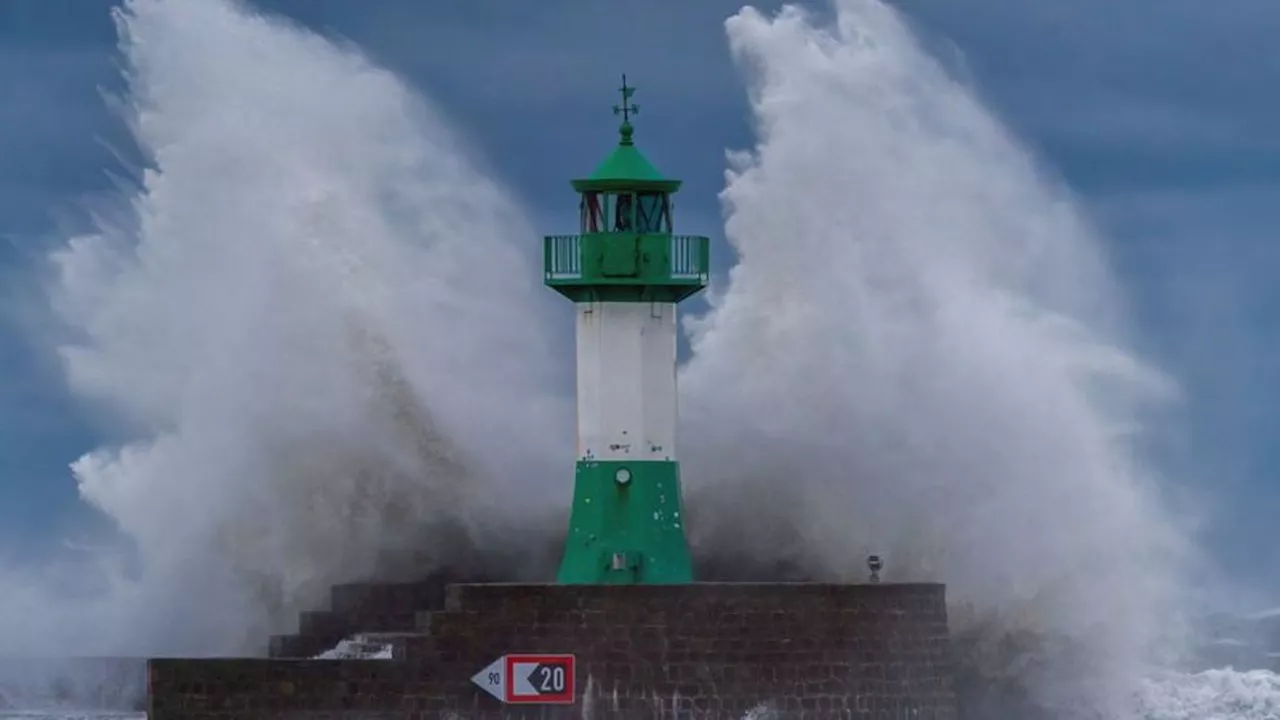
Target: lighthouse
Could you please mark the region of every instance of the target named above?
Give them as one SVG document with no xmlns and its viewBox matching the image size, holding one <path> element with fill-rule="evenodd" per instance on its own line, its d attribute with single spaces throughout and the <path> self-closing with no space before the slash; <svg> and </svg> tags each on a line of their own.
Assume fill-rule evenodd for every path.
<svg viewBox="0 0 1280 720">
<path fill-rule="evenodd" d="M 677 447 L 678 406 L 676 368 L 678 303 L 705 288 L 708 279 L 709 238 L 674 234 L 672 198 L 682 183 L 662 176 L 635 146 L 632 118 L 639 110 L 624 74 L 620 90 L 622 103 L 612 109 L 621 119 L 618 144 L 589 177 L 570 183 L 580 199 L 578 234 L 544 237 L 544 283 L 573 302 L 575 315 L 577 440 L 575 479 L 568 537 L 556 580 L 563 584 L 679 584 L 693 581 L 692 563 L 685 533 Z"/>
</svg>

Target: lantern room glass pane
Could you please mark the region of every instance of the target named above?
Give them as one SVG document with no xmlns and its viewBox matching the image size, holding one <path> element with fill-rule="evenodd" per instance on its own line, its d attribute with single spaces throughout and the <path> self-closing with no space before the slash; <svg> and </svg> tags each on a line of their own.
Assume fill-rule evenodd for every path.
<svg viewBox="0 0 1280 720">
<path fill-rule="evenodd" d="M 643 233 L 665 233 L 670 232 L 670 221 L 666 194 L 657 192 L 642 192 L 637 195 L 637 221 L 636 232 Z"/>
<path fill-rule="evenodd" d="M 619 232 L 650 233 L 671 233 L 672 229 L 670 196 L 665 192 L 605 192 L 591 191 L 581 193 L 580 208 L 580 233 Z"/>
<path fill-rule="evenodd" d="M 585 233 L 601 232 L 606 225 L 603 205 L 599 193 L 593 192 L 587 192 L 582 195 L 580 206 L 580 232 Z"/>
<path fill-rule="evenodd" d="M 613 196 L 615 200 L 613 224 L 612 228 L 614 232 L 632 232 L 634 225 L 634 218 L 635 214 L 633 197 L 631 193 L 619 193 Z"/>
</svg>

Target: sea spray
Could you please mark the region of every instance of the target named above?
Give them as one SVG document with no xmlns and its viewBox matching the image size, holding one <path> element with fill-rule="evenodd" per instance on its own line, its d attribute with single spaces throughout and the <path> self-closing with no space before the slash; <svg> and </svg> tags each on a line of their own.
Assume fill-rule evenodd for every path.
<svg viewBox="0 0 1280 720">
<path fill-rule="evenodd" d="M 885 556 L 885 580 L 940 580 L 948 582 L 956 631 L 980 633 L 962 658 L 981 679 L 998 673 L 1021 689 L 1027 707 L 1045 707 L 1060 716 L 1113 716 L 1125 712 L 1156 644 L 1175 634 L 1189 548 L 1136 449 L 1146 414 L 1176 395 L 1175 383 L 1125 348 L 1123 304 L 1098 238 L 1075 201 L 976 99 L 924 53 L 896 12 L 878 0 L 836 0 L 829 24 L 793 6 L 770 18 L 748 7 L 726 22 L 730 46 L 747 83 L 758 143 L 747 152 L 732 154 L 723 200 L 727 237 L 739 258 L 706 314 L 689 322 L 693 357 L 681 372 L 685 468 L 691 495 L 690 526 L 702 554 L 732 553 L 736 561 L 822 579 L 863 580 L 868 553 Z"/>
<path fill-rule="evenodd" d="M 391 554 L 421 573 L 479 548 L 522 544 L 521 527 L 557 510 L 566 448 L 571 446 L 566 367 L 552 360 L 544 314 L 551 302 L 534 263 L 535 232 L 503 188 L 471 168 L 462 139 L 433 108 L 407 86 L 354 51 L 230 1 L 130 0 L 116 14 L 129 87 L 122 104 L 146 164 L 140 185 L 127 202 L 133 222 L 99 227 L 57 251 L 53 301 L 70 338 L 61 348 L 71 388 L 118 420 L 131 441 L 93 451 L 72 466 L 84 497 L 111 517 L 139 552 L 140 575 L 119 592 L 120 642 L 149 653 L 257 652 L 268 633 L 291 626 L 298 611 L 319 605 L 333 583 L 371 578 Z"/>
</svg>

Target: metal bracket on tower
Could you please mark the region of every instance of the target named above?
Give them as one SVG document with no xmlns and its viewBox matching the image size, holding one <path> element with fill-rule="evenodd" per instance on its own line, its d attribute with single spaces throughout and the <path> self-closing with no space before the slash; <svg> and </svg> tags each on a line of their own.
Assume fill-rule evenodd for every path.
<svg viewBox="0 0 1280 720">
<path fill-rule="evenodd" d="M 623 551 L 616 551 L 609 554 L 608 570 L 614 582 L 632 583 L 638 577 L 642 556 L 638 553 Z"/>
</svg>

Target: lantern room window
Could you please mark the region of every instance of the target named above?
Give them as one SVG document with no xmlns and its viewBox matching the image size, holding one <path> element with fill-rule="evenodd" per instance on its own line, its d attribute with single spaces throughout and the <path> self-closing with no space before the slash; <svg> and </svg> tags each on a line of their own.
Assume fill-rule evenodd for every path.
<svg viewBox="0 0 1280 720">
<path fill-rule="evenodd" d="M 594 233 L 601 232 L 606 225 L 604 206 L 601 200 L 601 194 L 594 192 L 585 192 L 582 197 L 580 205 L 580 233 Z"/>
<path fill-rule="evenodd" d="M 615 196 L 615 208 L 613 228 L 613 232 L 632 232 L 635 224 L 635 211 L 632 193 L 620 193 Z"/>
<path fill-rule="evenodd" d="M 671 232 L 670 212 L 668 196 L 666 193 L 654 192 L 643 192 L 637 194 L 637 223 L 636 232 L 643 233 L 666 233 Z"/>
<path fill-rule="evenodd" d="M 655 233 L 670 233 L 672 228 L 670 199 L 668 193 L 658 192 L 631 193 L 627 192 L 609 193 L 592 191 L 582 193 L 580 205 L 580 233 L 618 232 Z"/>
</svg>

